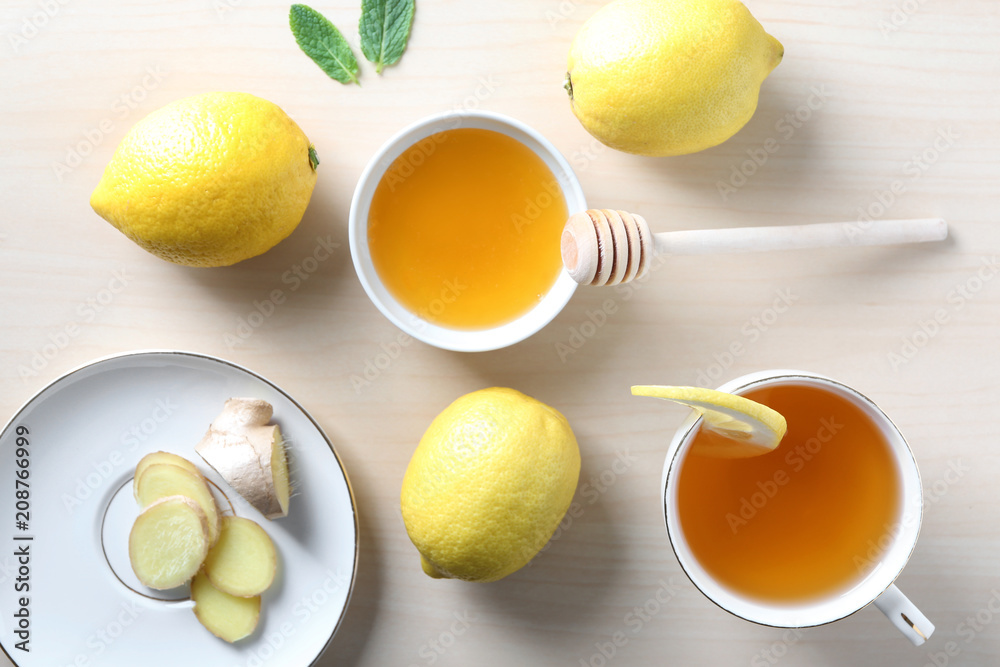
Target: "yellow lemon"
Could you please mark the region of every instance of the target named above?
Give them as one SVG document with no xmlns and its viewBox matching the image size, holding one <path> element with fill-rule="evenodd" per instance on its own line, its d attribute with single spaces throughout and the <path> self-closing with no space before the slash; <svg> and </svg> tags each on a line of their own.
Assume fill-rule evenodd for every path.
<svg viewBox="0 0 1000 667">
<path fill-rule="evenodd" d="M 746 124 L 756 110 L 760 85 L 782 58 L 783 48 L 738 0 L 615 0 L 594 14 L 575 36 L 569 55 L 566 85 L 575 115 L 592 135 L 610 147 L 626 152 L 651 156 L 679 155 L 696 152 L 724 142 Z"/>
<path fill-rule="evenodd" d="M 401 509 L 407 532 L 420 554 L 423 569 L 429 576 L 486 582 L 498 580 L 520 569 L 548 542 L 569 507 L 579 479 L 580 455 L 577 441 L 565 417 L 556 410 L 511 388 L 488 388 L 462 396 L 438 415 L 424 434 L 406 470 L 401 491 Z"/>
<path fill-rule="evenodd" d="M 775 449 L 787 431 L 786 419 L 774 409 L 744 397 L 720 391 L 696 387 L 644 385 L 630 388 L 633 395 L 655 397 L 686 405 L 696 411 L 702 417 L 702 428 L 723 437 L 700 443 L 698 453 L 719 458 L 744 458 L 767 453 Z"/>
<path fill-rule="evenodd" d="M 117 148 L 90 200 L 93 209 L 133 241 L 154 255 L 176 263 L 194 266 L 225 266 L 261 254 L 288 236 L 297 226 L 305 211 L 316 181 L 317 155 L 300 127 L 275 104 L 247 93 L 216 92 L 180 99 L 152 113 L 132 127 Z"/>
</svg>

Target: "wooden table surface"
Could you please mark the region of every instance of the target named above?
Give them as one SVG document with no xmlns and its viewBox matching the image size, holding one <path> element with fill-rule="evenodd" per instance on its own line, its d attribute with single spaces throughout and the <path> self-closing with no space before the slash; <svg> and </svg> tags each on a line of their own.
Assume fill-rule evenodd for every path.
<svg viewBox="0 0 1000 667">
<path fill-rule="evenodd" d="M 997 442 L 1000 219 L 1000 14 L 993 0 L 750 0 L 751 12 L 786 46 L 784 61 L 765 82 L 755 118 L 728 143 L 692 156 L 645 159 L 604 149 L 575 121 L 562 88 L 566 54 L 575 31 L 603 4 L 598 0 L 420 1 L 409 48 L 400 64 L 379 76 L 364 62 L 361 88 L 331 81 L 297 49 L 287 26 L 288 4 L 264 0 L 119 1 L 9 0 L 0 9 L 0 118 L 0 413 L 6 418 L 48 382 L 95 357 L 137 349 L 180 349 L 215 355 L 249 367 L 283 387 L 318 419 L 343 459 L 356 495 L 361 533 L 359 572 L 346 618 L 320 665 L 932 665 L 994 665 L 1000 660 L 1000 449 Z M 922 247 L 826 250 L 671 260 L 642 283 L 616 290 L 581 289 L 555 322 L 523 343 L 495 352 L 462 355 L 415 343 L 397 347 L 398 331 L 370 304 L 354 272 L 347 243 L 347 216 L 354 185 L 371 154 L 397 129 L 428 114 L 454 108 L 479 108 L 512 115 L 544 133 L 573 164 L 591 205 L 641 212 L 656 230 L 941 216 L 952 224 L 950 241 Z M 667 441 L 685 410 L 628 395 L 631 383 L 716 385 L 749 371 L 785 367 L 823 372 L 856 387 L 877 401 L 907 434 L 924 479 L 926 512 L 919 544 L 898 584 L 938 627 L 930 643 L 915 649 L 872 607 L 833 625 L 793 633 L 743 622 L 714 607 L 684 576 L 668 545 L 660 509 L 660 477 Z M 212 90 L 247 91 L 277 102 L 300 124 L 321 153 L 319 180 L 304 221 L 292 236 L 265 255 L 226 269 L 193 269 L 162 262 L 128 241 L 89 209 L 89 196 L 120 138 L 143 115 L 177 98 Z M 398 512 L 401 478 L 412 451 L 432 417 L 460 394 L 490 385 L 512 386 L 564 411 L 578 436 L 583 458 L 578 515 L 529 567 L 493 585 L 431 580 L 422 573 Z M 316 4 L 357 45 L 358 1 Z M 272 314 L 247 329 L 247 319 L 275 288 L 288 295 Z M 302 264 L 321 243 L 337 245 L 324 262 Z M 616 632 L 625 642 L 605 658 Z"/>
</svg>

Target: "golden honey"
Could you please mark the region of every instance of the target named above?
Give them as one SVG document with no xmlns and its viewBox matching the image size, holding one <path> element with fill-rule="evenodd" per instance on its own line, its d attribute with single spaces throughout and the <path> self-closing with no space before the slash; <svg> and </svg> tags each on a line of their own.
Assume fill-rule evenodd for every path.
<svg viewBox="0 0 1000 667">
<path fill-rule="evenodd" d="M 560 237 L 569 213 L 556 177 L 537 154 L 519 141 L 493 130 L 458 128 L 437 133 L 411 146 L 390 165 L 375 190 L 368 217 L 368 243 L 374 266 L 386 288 L 407 310 L 437 325 L 457 329 L 486 329 L 514 320 L 534 307 L 552 287 L 561 270 Z"/>
</svg>

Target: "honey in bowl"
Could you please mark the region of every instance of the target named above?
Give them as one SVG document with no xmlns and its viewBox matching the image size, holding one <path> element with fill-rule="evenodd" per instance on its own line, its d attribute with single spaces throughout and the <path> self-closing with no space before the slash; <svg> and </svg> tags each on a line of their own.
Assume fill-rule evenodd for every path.
<svg viewBox="0 0 1000 667">
<path fill-rule="evenodd" d="M 427 321 L 443 327 L 468 330 L 489 329 L 516 319 L 538 305 L 561 273 L 560 236 L 569 213 L 558 180 L 540 156 L 524 144 L 500 132 L 475 128 L 455 128 L 434 134 L 408 148 L 387 168 L 374 193 L 368 215 L 368 243 L 373 265 L 385 287 L 403 307 Z"/>
</svg>

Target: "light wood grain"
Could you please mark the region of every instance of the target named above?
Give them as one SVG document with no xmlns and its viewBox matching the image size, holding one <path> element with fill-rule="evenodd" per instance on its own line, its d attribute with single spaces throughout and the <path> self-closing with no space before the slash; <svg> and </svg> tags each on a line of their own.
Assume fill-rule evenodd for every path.
<svg viewBox="0 0 1000 667">
<path fill-rule="evenodd" d="M 360 511 L 361 549 L 358 580 L 347 618 L 320 665 L 600 665 L 600 647 L 620 632 L 627 639 L 607 665 L 922 666 L 955 641 L 954 665 L 995 665 L 1000 658 L 1000 618 L 986 610 L 1000 584 L 1000 450 L 998 446 L 1000 269 L 1000 118 L 1000 15 L 993 0 L 748 2 L 753 13 L 785 45 L 785 60 L 765 82 L 757 115 L 735 138 L 716 148 L 681 158 L 647 159 L 616 153 L 593 141 L 573 118 L 561 86 L 569 41 L 602 2 L 420 0 L 410 48 L 399 65 L 379 76 L 365 63 L 360 88 L 333 83 L 297 50 L 287 27 L 288 5 L 267 0 L 63 1 L 54 16 L 15 52 L 11 38 L 41 7 L 36 0 L 10 0 L 1 7 L 0 101 L 0 414 L 7 416 L 54 377 L 97 356 L 140 348 L 186 349 L 233 359 L 280 384 L 309 410 L 329 433 L 349 472 Z M 640 212 L 657 231 L 853 220 L 864 210 L 879 218 L 946 218 L 953 237 L 943 245 L 803 251 L 761 256 L 671 258 L 647 280 L 607 290 L 582 289 L 558 318 L 539 334 L 510 349 L 470 356 L 397 341 L 398 332 L 368 301 L 351 266 L 345 226 L 353 186 L 372 152 L 398 128 L 427 114 L 464 105 L 510 114 L 545 133 L 574 165 L 591 206 Z M 682 575 L 663 530 L 658 488 L 667 439 L 684 412 L 629 397 L 631 383 L 716 384 L 748 371 L 779 367 L 810 369 L 846 381 L 879 402 L 909 438 L 930 496 L 919 544 L 898 585 L 938 626 L 932 641 L 916 650 L 873 609 L 797 636 L 734 619 L 704 599 Z M 88 197 L 123 132 L 145 114 L 176 98 L 208 90 L 243 90 L 274 100 L 294 117 L 317 146 L 322 160 L 316 192 L 300 229 L 272 251 L 228 270 L 194 270 L 165 263 L 141 251 L 89 210 Z M 527 569 L 491 586 L 432 580 L 422 574 L 398 512 L 400 480 L 417 440 L 436 413 L 460 394 L 489 385 L 512 386 L 563 410 L 578 435 L 583 455 L 579 515 Z M 236 339 L 238 324 L 276 288 L 288 299 L 246 339 Z M 356 42 L 357 1 L 317 5 Z M 294 274 L 321 238 L 340 245 L 305 281 Z M 658 594 L 670 600 L 637 624 L 635 611 Z M 32 359 L 65 335 L 68 343 L 32 369 Z M 89 153 L 65 174 L 55 168 L 73 151 Z M 964 469 L 957 484 L 944 485 L 949 466 Z M 977 613 L 991 621 L 968 636 Z"/>
</svg>

